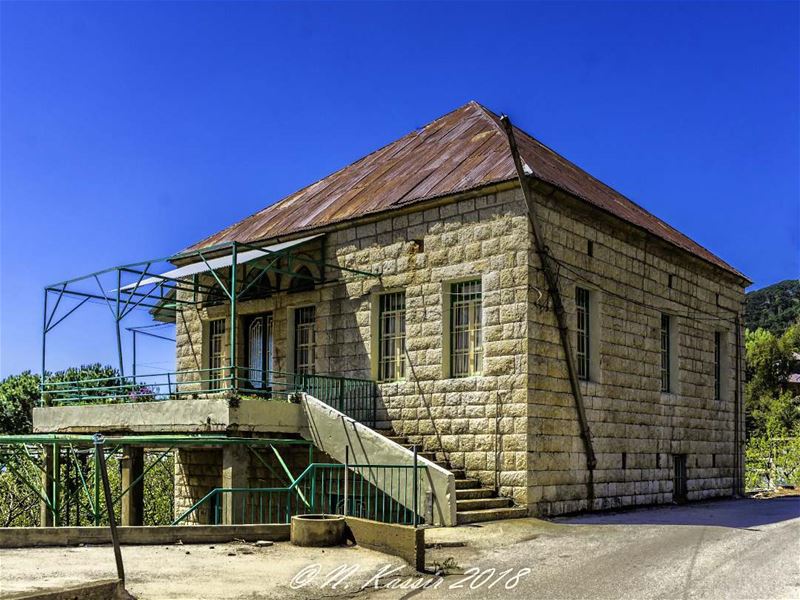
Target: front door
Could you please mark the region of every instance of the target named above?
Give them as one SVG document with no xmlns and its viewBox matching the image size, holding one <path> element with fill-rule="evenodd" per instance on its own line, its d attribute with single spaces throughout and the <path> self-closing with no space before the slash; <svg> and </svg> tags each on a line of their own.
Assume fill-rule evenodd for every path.
<svg viewBox="0 0 800 600">
<path fill-rule="evenodd" d="M 246 342 L 247 352 L 247 386 L 252 389 L 268 391 L 272 384 L 273 358 L 273 317 L 271 312 L 251 317 L 247 323 L 247 338 Z"/>
</svg>

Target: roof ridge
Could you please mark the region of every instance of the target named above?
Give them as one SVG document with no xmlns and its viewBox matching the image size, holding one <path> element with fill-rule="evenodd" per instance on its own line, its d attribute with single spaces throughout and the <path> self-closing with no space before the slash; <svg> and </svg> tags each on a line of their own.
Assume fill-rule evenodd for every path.
<svg viewBox="0 0 800 600">
<path fill-rule="evenodd" d="M 515 171 L 506 133 L 500 116 L 475 100 L 469 100 L 464 104 L 345 165 L 320 179 L 289 194 L 195 244 L 191 248 L 201 248 L 221 241 L 266 239 L 332 223 L 346 221 L 392 208 L 515 179 Z M 515 126 L 514 130 L 525 172 L 684 251 L 745 279 L 743 275 L 708 249 L 520 128 Z"/>
</svg>

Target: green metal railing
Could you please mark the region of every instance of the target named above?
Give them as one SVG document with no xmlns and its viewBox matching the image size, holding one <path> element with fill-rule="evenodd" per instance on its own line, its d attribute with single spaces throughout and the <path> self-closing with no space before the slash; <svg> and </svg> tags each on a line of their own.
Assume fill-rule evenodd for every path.
<svg viewBox="0 0 800 600">
<path fill-rule="evenodd" d="M 259 371 L 259 380 L 267 383 L 255 388 L 247 376 L 248 370 L 244 368 L 235 369 L 232 377 L 228 366 L 211 369 L 196 369 L 154 374 L 146 374 L 133 377 L 109 377 L 68 381 L 45 381 L 42 385 L 44 404 L 74 404 L 144 402 L 170 399 L 207 397 L 226 392 L 234 392 L 241 396 L 251 396 L 267 399 L 284 399 L 289 395 L 299 392 L 305 392 L 323 401 L 356 420 L 371 425 L 375 423 L 377 391 L 376 383 L 371 380 L 340 377 L 331 375 L 301 374 L 270 370 L 265 376 Z"/>
<path fill-rule="evenodd" d="M 8 486 L 0 496 L 0 515 L 9 516 L 12 505 L 29 504 L 35 500 L 40 501 L 54 525 L 100 525 L 108 521 L 108 515 L 101 501 L 98 450 L 91 435 L 51 434 L 24 434 L 20 435 L 0 435 L 0 475 Z M 111 469 L 114 505 L 119 507 L 123 497 L 139 484 L 169 486 L 169 492 L 151 494 L 153 502 L 166 499 L 170 505 L 168 511 L 152 505 L 150 513 L 144 508 L 148 525 L 168 525 L 173 519 L 174 451 L 194 447 L 242 446 L 252 450 L 272 450 L 280 464 L 284 464 L 278 448 L 308 448 L 310 458 L 312 444 L 306 440 L 283 438 L 243 438 L 218 435 L 169 434 L 159 435 L 112 436 L 104 438 L 105 460 L 116 467 Z M 144 448 L 144 465 L 137 477 L 126 486 L 122 486 L 120 463 L 125 448 L 130 446 Z M 33 506 L 24 514 L 36 513 L 35 522 L 40 520 L 39 507 Z M 292 477 L 287 468 L 288 481 Z M 270 465 L 259 459 L 270 470 Z M 24 526 L 37 524 L 31 521 Z"/>
<path fill-rule="evenodd" d="M 423 522 L 420 514 L 418 501 L 420 473 L 426 466 L 400 465 L 386 465 L 314 463 L 306 468 L 290 486 L 259 488 L 215 488 L 177 518 L 172 525 L 190 521 L 201 522 L 203 514 L 211 524 L 231 523 L 242 524 L 285 524 L 290 522 L 292 516 L 307 514 L 340 514 L 396 524 L 417 525 Z"/>
</svg>

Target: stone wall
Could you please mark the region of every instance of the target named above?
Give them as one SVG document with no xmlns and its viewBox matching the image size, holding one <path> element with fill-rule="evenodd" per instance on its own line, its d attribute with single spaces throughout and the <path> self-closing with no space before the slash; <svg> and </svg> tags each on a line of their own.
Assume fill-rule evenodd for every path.
<svg viewBox="0 0 800 600">
<path fill-rule="evenodd" d="M 527 321 L 528 241 L 524 199 L 519 190 L 507 190 L 334 232 L 329 236 L 330 252 L 341 265 L 367 270 L 379 268 L 383 275 L 380 281 L 350 278 L 346 286 L 335 286 L 330 318 L 325 327 L 337 347 L 337 356 L 330 365 L 335 371 L 356 376 L 370 376 L 370 340 L 376 329 L 371 309 L 377 293 L 387 290 L 405 290 L 407 373 L 405 381 L 379 384 L 383 414 L 396 432 L 447 459 L 453 468 L 465 468 L 469 475 L 522 503 L 526 502 Z M 445 372 L 443 307 L 449 283 L 470 278 L 481 279 L 483 298 L 483 375 L 453 379 Z"/>
<path fill-rule="evenodd" d="M 200 500 L 213 489 L 222 485 L 222 449 L 180 449 L 175 452 L 174 469 L 175 469 L 174 506 L 175 516 L 178 517 Z M 210 524 L 214 522 L 212 511 L 213 506 L 202 506 L 198 511 L 186 519 L 185 524 Z"/>
<path fill-rule="evenodd" d="M 328 231 L 323 252 L 309 254 L 349 268 L 382 272 L 380 279 L 327 269 L 328 283 L 308 292 L 276 294 L 268 298 L 240 303 L 240 314 L 273 311 L 276 370 L 292 370 L 290 325 L 294 308 L 315 305 L 317 346 L 316 372 L 363 378 L 375 378 L 375 305 L 379 292 L 404 290 L 406 297 L 407 374 L 404 381 L 379 384 L 380 423 L 450 461 L 452 468 L 464 468 L 470 476 L 529 507 L 532 514 L 555 514 L 588 508 L 586 461 L 559 337 L 538 258 L 531 250 L 525 202 L 520 189 L 506 188 Z M 688 455 L 689 500 L 731 494 L 734 478 L 734 404 L 735 342 L 732 321 L 743 299 L 742 282 L 574 199 L 539 188 L 537 210 L 546 242 L 561 265 L 559 277 L 574 337 L 576 284 L 592 291 L 593 380 L 581 382 L 598 460 L 595 478 L 596 508 L 672 501 L 673 454 Z M 484 369 L 481 376 L 451 379 L 445 371 L 445 292 L 450 282 L 480 277 L 483 294 Z M 226 318 L 227 307 L 185 310 L 178 318 L 178 368 L 204 367 L 202 332 L 206 318 Z M 676 359 L 676 393 L 660 393 L 660 312 L 673 315 Z M 723 399 L 713 400 L 713 332 L 724 334 Z"/>
<path fill-rule="evenodd" d="M 735 345 L 734 320 L 743 300 L 743 286 L 727 274 L 615 220 L 598 214 L 564 195 L 548 196 L 541 189 L 537 196 L 537 215 L 554 258 L 561 262 L 560 285 L 570 319 L 571 335 L 575 335 L 575 286 L 591 290 L 590 313 L 597 327 L 590 327 L 595 364 L 589 381 L 581 382 L 597 459 L 595 474 L 595 509 L 673 501 L 673 454 L 687 454 L 688 500 L 731 495 L 734 483 L 735 379 Z M 531 514 L 556 514 L 588 509 L 586 461 L 562 350 L 552 309 L 543 307 L 534 292 L 529 309 L 530 361 L 528 493 Z M 675 333 L 673 350 L 677 355 L 673 371 L 674 391 L 661 393 L 660 314 L 669 313 Z M 722 396 L 714 400 L 714 331 L 722 332 Z M 531 262 L 530 280 L 535 289 L 546 291 L 544 278 L 536 260 Z"/>
<path fill-rule="evenodd" d="M 228 486 L 257 488 L 278 487 L 288 487 L 290 481 L 272 449 L 268 447 L 253 447 L 251 451 L 239 445 L 213 449 L 188 448 L 176 451 L 175 462 L 175 517 L 179 516 L 215 488 Z M 326 463 L 333 462 L 328 455 L 315 448 L 310 451 L 307 445 L 276 445 L 282 459 L 294 478 L 298 478 L 310 462 Z M 186 519 L 185 524 L 210 524 L 214 522 L 214 502 L 199 508 L 197 512 Z M 228 474 L 228 481 L 223 477 L 224 452 L 233 448 L 236 460 L 233 467 L 236 472 Z M 252 506 L 253 499 L 248 497 L 246 504 L 248 515 L 251 507 L 254 515 L 261 511 L 263 515 L 268 508 L 265 504 Z M 220 519 L 222 514 L 220 506 Z"/>
<path fill-rule="evenodd" d="M 509 190 L 328 233 L 324 255 L 341 266 L 383 273 L 380 279 L 329 269 L 326 275 L 332 281 L 311 291 L 276 294 L 266 299 L 241 302 L 239 315 L 273 312 L 276 370 L 293 370 L 289 324 L 295 308 L 313 305 L 316 311 L 316 373 L 372 379 L 371 342 L 374 329 L 372 307 L 376 294 L 386 290 L 406 291 L 408 371 L 405 381 L 379 384 L 379 426 L 389 426 L 429 451 L 437 451 L 456 468 L 468 468 L 470 475 L 523 503 L 526 499 L 526 332 L 528 249 L 527 224 L 521 192 Z M 443 371 L 443 291 L 449 283 L 467 278 L 481 278 L 483 291 L 484 375 L 451 380 Z M 184 310 L 178 318 L 178 369 L 206 368 L 203 333 L 207 319 L 227 317 L 226 306 Z M 236 352 L 243 357 L 243 345 Z"/>
</svg>

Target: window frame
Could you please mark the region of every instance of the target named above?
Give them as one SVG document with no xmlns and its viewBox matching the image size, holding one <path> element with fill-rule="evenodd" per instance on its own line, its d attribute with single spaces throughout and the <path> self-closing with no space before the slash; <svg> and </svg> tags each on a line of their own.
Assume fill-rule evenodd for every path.
<svg viewBox="0 0 800 600">
<path fill-rule="evenodd" d="M 227 325 L 225 317 L 218 319 L 213 319 L 208 322 L 208 390 L 218 390 L 222 389 L 223 371 L 225 364 L 225 344 L 227 332 Z"/>
<path fill-rule="evenodd" d="M 246 380 L 247 386 L 253 389 L 268 391 L 272 385 L 272 373 L 274 369 L 274 319 L 273 312 L 269 311 L 248 316 L 245 322 L 246 342 L 245 346 L 246 352 Z M 254 369 L 251 362 L 252 350 L 252 328 L 260 319 L 261 325 L 260 341 L 261 349 L 260 366 Z M 260 385 L 255 385 L 251 376 L 252 371 L 261 371 Z"/>
<path fill-rule="evenodd" d="M 663 393 L 672 393 L 674 385 L 672 369 L 673 354 L 674 350 L 672 347 L 672 331 L 674 324 L 671 316 L 665 313 L 661 313 L 660 318 L 660 391 Z"/>
<path fill-rule="evenodd" d="M 481 375 L 483 371 L 484 350 L 483 345 L 483 293 L 482 282 L 480 278 L 471 278 L 448 283 L 446 288 L 447 294 L 448 350 L 449 365 L 447 369 L 449 378 L 461 378 Z M 466 322 L 462 324 L 457 324 L 456 319 L 460 310 L 465 310 Z M 461 291 L 470 286 L 477 286 L 477 292 L 473 289 L 467 293 Z M 467 299 L 456 299 L 456 295 L 464 294 Z M 463 340 L 467 340 L 465 346 Z"/>
<path fill-rule="evenodd" d="M 298 307 L 293 309 L 293 320 L 292 324 L 293 336 L 293 370 L 295 374 L 313 375 L 316 371 L 316 308 L 313 304 L 309 306 Z M 302 337 L 300 334 L 305 331 L 309 331 L 308 342 L 301 342 Z M 304 348 L 308 351 L 306 361 L 300 362 L 301 353 Z M 302 316 L 311 314 L 310 319 L 301 323 L 299 320 Z"/>
<path fill-rule="evenodd" d="M 722 398 L 722 332 L 716 330 L 714 333 L 714 400 L 719 402 Z"/>
<path fill-rule="evenodd" d="M 377 296 L 377 370 L 376 378 L 378 382 L 382 383 L 405 380 L 406 372 L 406 323 L 407 319 L 405 290 L 384 292 Z M 390 324 L 394 324 L 394 331 L 390 332 L 385 327 Z M 398 300 L 391 309 L 386 307 L 393 300 Z M 391 348 L 391 356 L 386 352 Z"/>
<path fill-rule="evenodd" d="M 576 320 L 576 366 L 578 378 L 583 381 L 590 381 L 592 373 L 592 361 L 593 357 L 592 346 L 592 333 L 593 319 L 591 314 L 592 298 L 591 290 L 576 285 L 575 292 Z"/>
</svg>

